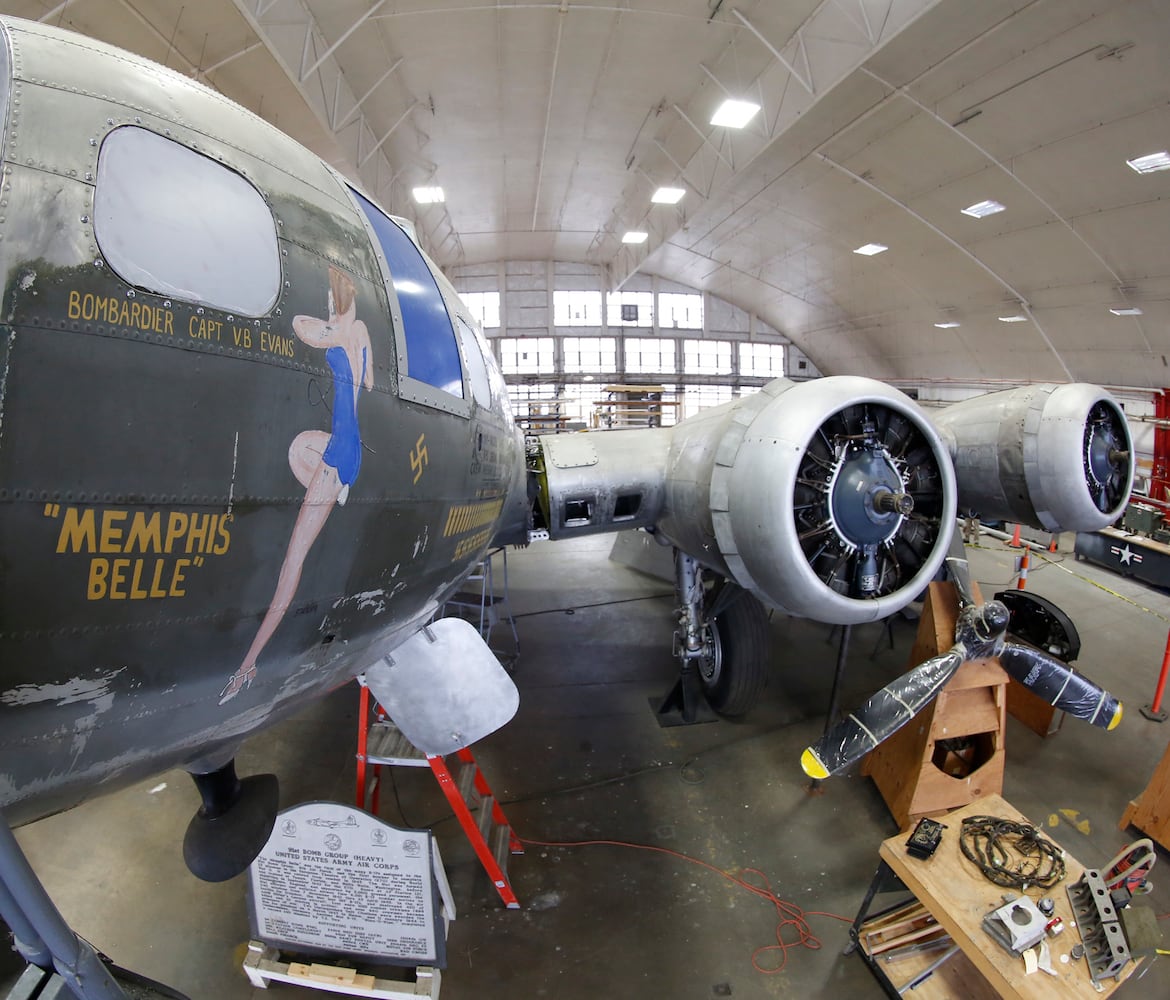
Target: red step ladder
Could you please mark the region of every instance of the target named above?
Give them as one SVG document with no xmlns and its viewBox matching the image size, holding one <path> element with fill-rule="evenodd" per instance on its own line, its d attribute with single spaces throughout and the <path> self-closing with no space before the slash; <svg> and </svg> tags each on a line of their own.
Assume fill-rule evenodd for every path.
<svg viewBox="0 0 1170 1000">
<path fill-rule="evenodd" d="M 360 701 L 358 733 L 356 805 L 377 814 L 380 770 L 383 766 L 430 767 L 473 849 L 507 908 L 519 909 L 520 905 L 507 876 L 508 856 L 524 854 L 523 846 L 512 829 L 470 749 L 465 747 L 445 756 L 425 754 L 412 745 L 384 713 L 360 677 Z M 448 766 L 447 757 L 457 759 L 454 768 Z M 477 814 L 473 812 L 474 800 L 478 801 Z"/>
</svg>

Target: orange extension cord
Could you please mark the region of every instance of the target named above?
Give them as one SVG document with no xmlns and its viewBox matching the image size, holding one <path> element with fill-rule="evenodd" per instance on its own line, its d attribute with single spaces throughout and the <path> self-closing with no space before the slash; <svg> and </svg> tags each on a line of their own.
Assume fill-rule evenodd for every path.
<svg viewBox="0 0 1170 1000">
<path fill-rule="evenodd" d="M 795 904 L 779 898 L 774 892 L 766 875 L 756 868 L 743 868 L 741 874 L 758 876 L 762 885 L 725 871 L 707 862 L 667 848 L 613 840 L 591 840 L 564 842 L 540 841 L 520 838 L 525 846 L 561 848 L 596 846 L 612 846 L 659 853 L 697 865 L 715 873 L 752 894 L 773 904 L 780 919 L 776 929 L 777 943 L 759 947 L 752 954 L 752 965 L 759 973 L 772 974 L 781 972 L 787 965 L 789 949 L 803 947 L 814 951 L 822 947 L 821 942 L 812 932 L 806 920 L 808 916 L 824 916 L 849 924 L 853 922 L 851 918 L 823 911 L 804 911 Z M 781 951 L 781 962 L 774 967 L 764 967 L 759 963 L 760 956 L 773 951 Z M 796 928 L 797 940 L 787 941 L 783 936 L 788 927 Z"/>
</svg>

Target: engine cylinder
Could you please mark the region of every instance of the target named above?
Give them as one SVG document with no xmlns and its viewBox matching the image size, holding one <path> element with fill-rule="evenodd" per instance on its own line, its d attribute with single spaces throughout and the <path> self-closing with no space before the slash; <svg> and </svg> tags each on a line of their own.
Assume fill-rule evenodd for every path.
<svg viewBox="0 0 1170 1000">
<path fill-rule="evenodd" d="M 797 615 L 845 625 L 882 618 L 901 608 L 920 593 L 942 564 L 953 528 L 956 503 L 953 474 L 944 443 L 915 402 L 891 387 L 864 377 L 834 377 L 799 383 L 778 379 L 756 394 L 704 412 L 675 428 L 667 464 L 665 505 L 658 528 L 679 546 L 775 607 Z"/>
<path fill-rule="evenodd" d="M 986 520 L 1004 520 L 1030 525 L 1054 533 L 1064 530 L 1092 531 L 1109 525 L 1123 513 L 1132 487 L 1134 468 L 1131 437 L 1121 407 L 1109 393 L 1094 384 L 1031 385 L 975 397 L 949 406 L 933 419 L 951 452 L 962 504 Z"/>
</svg>

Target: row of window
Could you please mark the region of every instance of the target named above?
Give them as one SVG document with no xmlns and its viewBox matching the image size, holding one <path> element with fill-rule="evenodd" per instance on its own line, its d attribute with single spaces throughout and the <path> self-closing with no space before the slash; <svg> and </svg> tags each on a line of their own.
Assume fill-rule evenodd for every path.
<svg viewBox="0 0 1170 1000">
<path fill-rule="evenodd" d="M 610 396 L 604 387 L 585 383 L 559 386 L 548 384 L 517 384 L 508 386 L 508 393 L 514 410 L 519 416 L 537 420 L 541 417 L 556 417 L 590 426 L 595 424 L 594 414 L 604 410 Z M 679 407 L 668 406 L 662 407 L 661 420 L 663 425 L 669 425 L 705 409 L 757 391 L 754 387 L 737 388 L 726 385 L 664 385 L 664 399 L 678 401 Z"/>
<path fill-rule="evenodd" d="M 557 290 L 553 292 L 553 322 L 556 327 L 602 327 L 603 299 L 601 291 Z M 607 294 L 604 299 L 606 323 L 610 327 L 653 327 L 655 323 L 655 295 L 651 292 L 621 291 Z M 703 329 L 703 296 L 697 293 L 664 293 L 657 294 L 658 327 L 662 329 Z M 463 292 L 462 297 L 469 309 L 485 329 L 500 328 L 500 292 Z"/>
<path fill-rule="evenodd" d="M 681 340 L 682 373 L 689 375 L 736 375 L 733 365 L 734 354 L 738 348 L 738 374 L 753 377 L 774 378 L 784 375 L 784 346 L 778 344 L 702 339 Z M 505 374 L 551 374 L 556 371 L 554 354 L 555 342 L 553 337 L 501 338 L 497 340 L 501 367 Z M 617 339 L 612 337 L 562 337 L 561 342 L 564 374 L 617 373 Z M 625 374 L 673 374 L 679 371 L 676 355 L 676 341 L 671 338 L 623 338 Z"/>
</svg>

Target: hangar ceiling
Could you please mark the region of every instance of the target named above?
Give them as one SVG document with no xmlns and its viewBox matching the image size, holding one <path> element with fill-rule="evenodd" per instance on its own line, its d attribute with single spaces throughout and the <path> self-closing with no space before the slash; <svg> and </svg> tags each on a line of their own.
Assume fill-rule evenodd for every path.
<svg viewBox="0 0 1170 1000">
<path fill-rule="evenodd" d="M 604 267 L 614 288 L 639 271 L 708 291 L 755 313 L 798 345 L 826 374 L 859 373 L 887 379 L 976 382 L 1084 379 L 1126 388 L 1170 385 L 1170 170 L 1140 174 L 1126 161 L 1170 148 L 1170 5 L 1162 0 L 521 0 L 0 0 L 0 11 L 71 28 L 146 55 L 201 80 L 275 123 L 361 183 L 391 211 L 413 218 L 431 255 L 444 267 L 511 259 L 583 261 Z M 714 109 L 728 96 L 752 100 L 762 109 L 742 131 L 708 124 Z M 426 183 L 444 187 L 445 203 L 417 206 L 410 190 Z M 677 206 L 650 203 L 660 184 L 686 189 Z M 960 211 L 988 199 L 1004 209 L 979 219 Z M 621 243 L 628 229 L 648 233 L 641 246 Z M 873 257 L 853 252 L 868 242 L 889 248 Z"/>
</svg>

